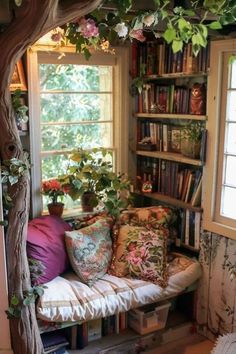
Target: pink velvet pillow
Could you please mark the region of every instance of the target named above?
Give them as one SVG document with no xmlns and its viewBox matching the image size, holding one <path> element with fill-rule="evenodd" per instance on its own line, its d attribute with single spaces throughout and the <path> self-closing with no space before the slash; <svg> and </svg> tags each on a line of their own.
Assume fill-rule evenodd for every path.
<svg viewBox="0 0 236 354">
<path fill-rule="evenodd" d="M 65 231 L 71 231 L 70 225 L 60 218 L 56 216 L 41 216 L 43 217 L 36 218 L 29 222 L 28 228 L 27 245 L 27 256 L 35 261 L 36 267 L 43 269 L 43 273 L 38 276 L 37 279 L 32 279 L 34 284 L 42 284 L 51 280 L 68 269 L 69 265 L 69 261 L 66 250 L 64 237 Z"/>
</svg>

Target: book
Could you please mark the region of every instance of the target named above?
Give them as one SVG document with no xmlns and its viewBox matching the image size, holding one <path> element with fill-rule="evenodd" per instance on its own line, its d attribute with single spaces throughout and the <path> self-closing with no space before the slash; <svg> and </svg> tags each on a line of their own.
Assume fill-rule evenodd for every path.
<svg viewBox="0 0 236 354">
<path fill-rule="evenodd" d="M 186 211 L 185 226 L 185 233 L 184 244 L 189 245 L 189 229 L 190 215 L 190 211 L 188 208 Z"/>
<path fill-rule="evenodd" d="M 201 217 L 201 213 L 199 212 L 195 212 L 195 227 L 194 236 L 195 234 L 194 241 L 194 248 L 199 249 L 200 247 L 200 231 Z"/>
<path fill-rule="evenodd" d="M 191 205 L 194 206 L 199 206 L 201 205 L 201 201 L 202 187 L 202 175 L 201 177 L 195 192 L 192 197 L 191 201 Z"/>
<path fill-rule="evenodd" d="M 88 325 L 91 321 L 87 322 L 85 322 L 77 326 L 77 349 L 82 349 L 86 346 L 88 345 Z"/>
<path fill-rule="evenodd" d="M 170 150 L 173 152 L 180 152 L 181 148 L 181 142 L 180 144 L 181 138 L 181 128 L 179 127 L 174 126 L 170 126 Z"/>
</svg>

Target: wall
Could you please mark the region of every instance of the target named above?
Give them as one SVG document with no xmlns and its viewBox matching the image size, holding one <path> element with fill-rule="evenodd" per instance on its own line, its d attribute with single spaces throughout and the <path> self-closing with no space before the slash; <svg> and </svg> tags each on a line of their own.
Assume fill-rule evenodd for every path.
<svg viewBox="0 0 236 354">
<path fill-rule="evenodd" d="M 227 332 L 236 332 L 236 313 L 235 309 L 236 301 L 236 240 L 232 240 L 214 233 L 204 231 L 202 235 L 201 242 L 201 250 L 199 259 L 202 265 L 203 272 L 203 276 L 201 280 L 198 296 L 197 313 L 197 320 L 200 325 L 200 330 L 210 338 L 214 335 L 223 334 Z"/>
</svg>

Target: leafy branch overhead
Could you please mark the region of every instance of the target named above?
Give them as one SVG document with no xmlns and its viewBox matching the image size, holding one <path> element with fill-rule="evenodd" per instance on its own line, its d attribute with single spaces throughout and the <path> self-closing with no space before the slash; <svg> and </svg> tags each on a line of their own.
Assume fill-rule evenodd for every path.
<svg viewBox="0 0 236 354">
<path fill-rule="evenodd" d="M 224 26 L 236 22 L 236 2 L 223 0 L 194 0 L 186 2 L 189 6 L 170 6 L 174 1 L 166 0 L 153 0 L 153 10 L 147 10 L 135 12 L 133 8 L 134 1 L 130 0 L 118 0 L 112 1 L 108 0 L 104 0 L 100 8 L 84 17 L 78 19 L 71 23 L 66 24 L 63 28 L 58 28 L 53 31 L 51 39 L 61 45 L 69 42 L 75 45 L 77 51 L 84 54 L 87 59 L 91 56 L 92 50 L 101 50 L 114 53 L 110 46 L 124 41 L 128 39 L 132 41 L 135 39 L 142 42 L 145 41 L 148 33 L 152 33 L 155 38 L 163 38 L 167 43 L 171 45 L 174 53 L 182 50 L 184 44 L 191 42 L 194 54 L 197 55 L 201 47 L 206 47 L 209 30 L 218 31 Z M 109 8 L 113 10 L 105 10 Z"/>
</svg>

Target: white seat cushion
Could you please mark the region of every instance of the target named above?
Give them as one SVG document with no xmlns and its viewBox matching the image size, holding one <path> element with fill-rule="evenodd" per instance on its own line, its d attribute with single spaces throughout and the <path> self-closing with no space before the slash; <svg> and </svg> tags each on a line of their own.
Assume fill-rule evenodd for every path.
<svg viewBox="0 0 236 354">
<path fill-rule="evenodd" d="M 74 321 L 84 321 L 109 316 L 115 313 L 127 311 L 132 308 L 159 301 L 176 295 L 182 292 L 187 287 L 196 281 L 201 275 L 201 268 L 199 262 L 193 261 L 187 268 L 169 277 L 168 287 L 164 288 L 150 282 L 125 278 L 120 278 L 107 274 L 101 279 L 96 282 L 91 288 L 80 282 L 76 274 L 71 272 L 57 277 L 53 280 L 45 284 L 46 288 L 43 295 L 39 300 L 37 306 L 37 317 L 43 320 L 55 322 Z"/>
</svg>

